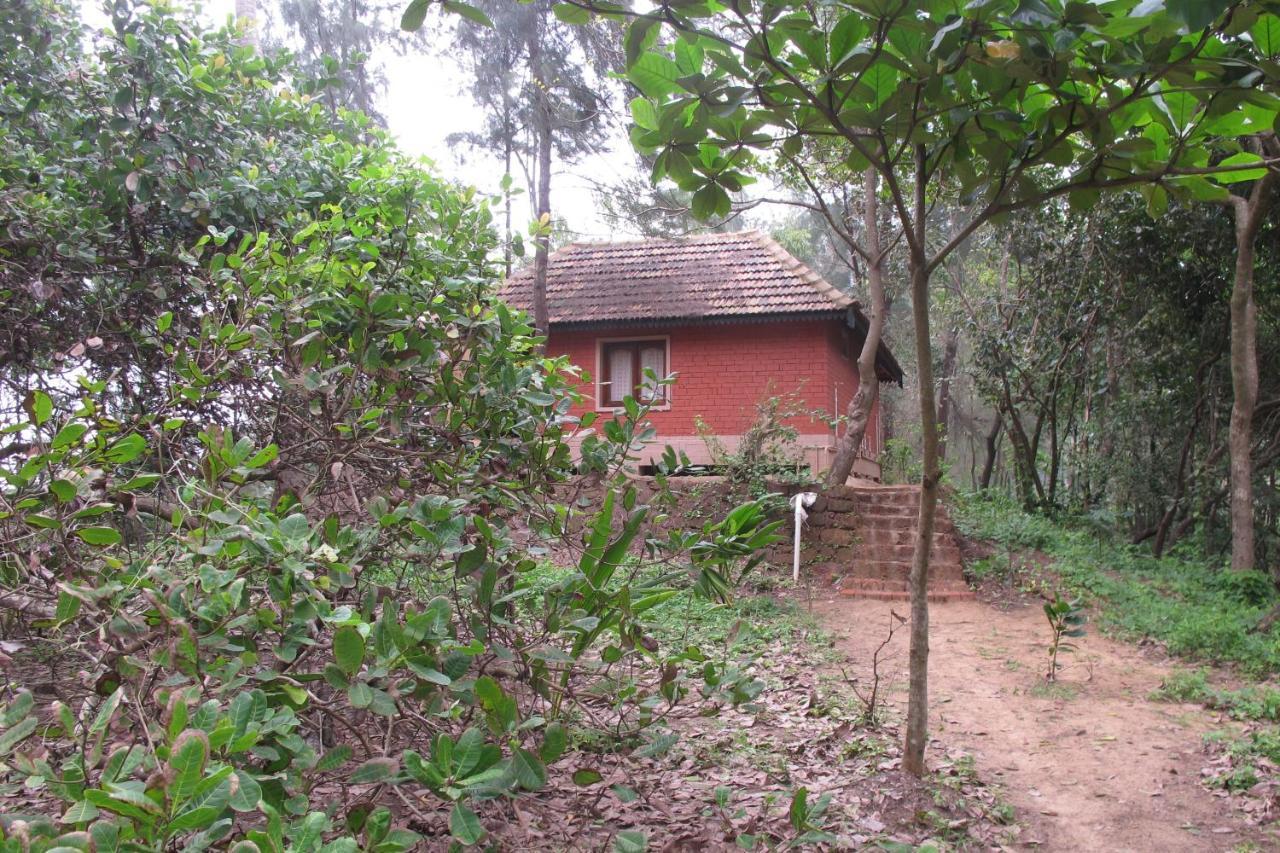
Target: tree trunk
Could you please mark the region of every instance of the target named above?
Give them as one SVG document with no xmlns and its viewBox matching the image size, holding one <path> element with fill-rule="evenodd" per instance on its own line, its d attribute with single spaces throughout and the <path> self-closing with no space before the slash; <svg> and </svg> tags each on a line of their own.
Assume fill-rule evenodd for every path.
<svg viewBox="0 0 1280 853">
<path fill-rule="evenodd" d="M 541 42 L 545 27 L 545 11 L 540 11 L 535 26 L 530 29 L 529 56 L 530 68 L 538 93 L 534 119 L 537 148 L 537 193 L 536 204 L 538 223 L 533 278 L 532 311 L 535 328 L 539 336 L 545 339 L 549 327 L 546 297 L 546 284 L 551 224 L 550 187 L 552 129 L 550 95 L 544 65 Z"/>
<path fill-rule="evenodd" d="M 847 422 L 845 432 L 838 442 L 832 464 L 827 474 L 826 483 L 827 488 L 845 483 L 851 472 L 864 437 L 879 393 L 879 382 L 876 371 L 876 360 L 883 332 L 885 316 L 885 299 L 883 281 L 884 260 L 879 232 L 878 189 L 878 172 L 869 166 L 864 175 L 864 203 L 863 207 L 865 250 L 869 260 L 867 264 L 867 281 L 870 300 L 867 335 L 858 358 L 859 387 L 847 405 Z"/>
<path fill-rule="evenodd" d="M 1181 505 L 1187 483 L 1188 469 L 1206 402 L 1205 374 L 1213 359 L 1198 366 L 1195 376 L 1197 391 L 1196 403 L 1193 409 L 1191 423 L 1181 448 L 1174 490 L 1167 509 L 1156 526 L 1154 543 L 1152 549 L 1154 557 L 1160 558 L 1169 542 L 1169 535 L 1171 526 Z"/>
<path fill-rule="evenodd" d="M 1231 200 L 1235 215 L 1236 263 L 1230 306 L 1231 341 L 1230 352 L 1233 398 L 1228 441 L 1230 480 L 1231 568 L 1235 570 L 1255 569 L 1255 549 L 1251 453 L 1254 411 L 1257 404 L 1259 378 L 1257 359 L 1257 307 L 1254 294 L 1254 269 L 1255 239 L 1269 203 L 1276 172 L 1269 172 L 1255 183 L 1247 199 L 1233 196 Z"/>
<path fill-rule="evenodd" d="M 1008 423 L 1010 441 L 1013 452 L 1014 467 L 1020 498 L 1025 508 L 1032 509 L 1037 503 L 1044 505 L 1044 491 L 1036 466 L 1036 449 L 1038 445 L 1038 435 L 1034 444 L 1028 436 L 1014 403 L 1007 379 L 1005 379 L 1002 416 Z"/>
<path fill-rule="evenodd" d="M 943 358 L 941 366 L 941 374 L 938 378 L 938 422 L 941 432 L 939 443 L 939 460 L 946 460 L 951 431 L 951 423 L 953 419 L 953 396 L 952 388 L 957 366 L 959 343 L 959 329 L 953 325 L 948 328 L 944 344 Z"/>
<path fill-rule="evenodd" d="M 998 440 L 1002 429 L 1003 423 L 1000 413 L 996 411 L 991 429 L 988 433 L 985 440 L 986 448 L 986 458 L 978 486 L 982 490 L 989 488 L 998 450 Z"/>
<path fill-rule="evenodd" d="M 513 154 L 513 131 L 511 119 L 511 107 L 507 94 L 504 88 L 503 124 L 504 130 L 503 148 L 504 160 L 503 194 L 504 198 L 504 278 L 510 278 L 513 259 L 512 234 L 512 197 L 511 186 L 512 182 L 511 169 Z"/>
<path fill-rule="evenodd" d="M 915 155 L 914 239 L 912 243 L 909 264 L 917 362 L 922 439 L 922 473 L 915 547 L 910 575 L 911 627 L 909 654 L 909 696 L 902 768 L 917 777 L 925 773 L 925 749 L 927 742 L 929 626 L 928 599 L 929 565 L 940 479 L 938 448 L 938 432 L 929 322 L 929 271 L 927 263 L 925 186 L 927 182 L 924 147 L 917 144 Z"/>
<path fill-rule="evenodd" d="M 257 0 L 235 0 L 234 11 L 237 25 L 242 29 L 238 39 L 241 43 L 259 49 L 259 25 L 258 4 Z"/>
</svg>

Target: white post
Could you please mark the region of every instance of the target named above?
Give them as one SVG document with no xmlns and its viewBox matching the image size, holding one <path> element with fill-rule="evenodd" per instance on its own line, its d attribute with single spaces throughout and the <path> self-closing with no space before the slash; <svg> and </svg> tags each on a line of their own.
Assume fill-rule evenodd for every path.
<svg viewBox="0 0 1280 853">
<path fill-rule="evenodd" d="M 816 493 L 808 492 L 803 492 L 795 494 L 791 499 L 791 503 L 794 509 L 793 578 L 793 582 L 798 582 L 800 566 L 801 532 L 803 523 L 808 517 L 806 507 L 812 506 L 816 501 L 817 497 Z"/>
</svg>

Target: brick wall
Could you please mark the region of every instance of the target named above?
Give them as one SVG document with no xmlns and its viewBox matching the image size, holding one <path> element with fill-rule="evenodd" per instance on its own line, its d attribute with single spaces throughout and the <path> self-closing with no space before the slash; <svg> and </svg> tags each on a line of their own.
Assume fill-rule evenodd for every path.
<svg viewBox="0 0 1280 853">
<path fill-rule="evenodd" d="M 832 345 L 838 321 L 813 320 L 751 324 L 681 326 L 638 329 L 624 328 L 583 331 L 553 331 L 548 342 L 548 354 L 565 354 L 592 377 L 581 389 L 587 400 L 577 413 L 595 408 L 598 340 L 613 338 L 670 338 L 670 372 L 679 373 L 668 411 L 655 411 L 651 418 L 660 435 L 696 436 L 695 419 L 699 416 L 721 434 L 741 434 L 752 421 L 755 403 L 769 396 L 797 392 L 803 408 L 831 412 L 833 407 Z M 790 424 L 803 433 L 820 433 L 828 431 L 820 419 L 799 417 Z"/>
</svg>

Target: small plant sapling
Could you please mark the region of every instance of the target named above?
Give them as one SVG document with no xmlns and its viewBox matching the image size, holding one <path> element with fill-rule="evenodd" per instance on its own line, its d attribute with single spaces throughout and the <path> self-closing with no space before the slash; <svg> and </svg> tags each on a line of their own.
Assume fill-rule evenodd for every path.
<svg viewBox="0 0 1280 853">
<path fill-rule="evenodd" d="M 1081 600 L 1077 598 L 1068 600 L 1055 596 L 1055 601 L 1044 604 L 1044 611 L 1049 622 L 1052 635 L 1052 639 L 1049 648 L 1049 667 L 1046 676 L 1047 681 L 1054 682 L 1059 668 L 1058 657 L 1060 652 L 1075 651 L 1076 647 L 1073 643 L 1067 642 L 1067 638 L 1077 638 L 1085 635 L 1084 624 L 1086 618 L 1083 612 Z"/>
</svg>

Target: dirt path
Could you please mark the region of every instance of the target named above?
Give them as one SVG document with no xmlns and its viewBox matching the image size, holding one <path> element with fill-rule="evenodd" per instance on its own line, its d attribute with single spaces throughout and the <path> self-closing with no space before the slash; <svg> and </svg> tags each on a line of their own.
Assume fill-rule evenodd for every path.
<svg viewBox="0 0 1280 853">
<path fill-rule="evenodd" d="M 1023 826 L 1019 843 L 1055 851 L 1178 851 L 1231 850 L 1252 844 L 1264 849 L 1280 849 L 1276 836 L 1262 834 L 1221 798 L 1199 785 L 1203 735 L 1223 725 L 1197 706 L 1152 702 L 1146 698 L 1172 667 L 1145 659 L 1139 649 L 1089 633 L 1053 687 L 1045 683 L 1047 624 L 1037 606 L 1002 611 L 978 601 L 931 605 L 930 723 L 932 763 L 959 749 L 972 754 L 980 777 L 1002 785 Z M 868 678 L 872 651 L 883 640 L 891 607 L 906 616 L 906 603 L 845 599 L 814 603 L 815 609 L 854 664 L 853 676 Z M 880 669 L 890 702 L 905 708 L 907 630 L 899 630 Z"/>
</svg>

